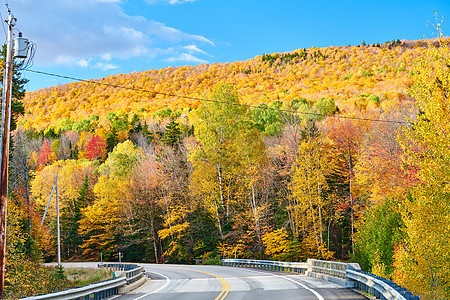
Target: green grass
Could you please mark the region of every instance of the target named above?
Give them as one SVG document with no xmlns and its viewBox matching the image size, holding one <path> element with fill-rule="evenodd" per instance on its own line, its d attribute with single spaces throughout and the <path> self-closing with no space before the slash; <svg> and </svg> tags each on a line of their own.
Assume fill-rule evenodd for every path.
<svg viewBox="0 0 450 300">
<path fill-rule="evenodd" d="M 79 268 L 65 268 L 64 270 L 67 278 L 70 281 L 77 287 L 86 285 L 105 280 L 112 278 L 112 271 L 105 269 L 101 269 Z"/>
</svg>

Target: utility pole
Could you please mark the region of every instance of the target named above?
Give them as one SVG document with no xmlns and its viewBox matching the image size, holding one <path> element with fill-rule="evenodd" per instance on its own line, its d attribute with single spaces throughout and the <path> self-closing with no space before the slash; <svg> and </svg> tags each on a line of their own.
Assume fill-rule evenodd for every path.
<svg viewBox="0 0 450 300">
<path fill-rule="evenodd" d="M 349 187 L 351 216 L 351 253 L 354 253 L 354 202 L 352 192 L 352 179 L 353 165 L 352 158 L 350 150 L 350 145 L 348 149 L 349 161 Z"/>
<path fill-rule="evenodd" d="M 57 218 L 57 247 L 58 265 L 59 269 L 61 266 L 61 256 L 60 237 L 60 220 L 59 215 L 60 217 L 59 204 L 59 199 L 58 180 L 58 175 L 60 174 L 57 174 L 56 179 L 56 200 Z"/>
<path fill-rule="evenodd" d="M 59 197 L 58 180 L 59 174 L 59 170 L 56 176 L 56 183 L 54 187 L 53 188 L 46 207 L 41 223 L 41 225 L 43 224 L 54 193 L 56 190 L 56 203 L 57 223 L 57 249 L 58 267 L 62 266 L 61 265 L 61 257 L 60 236 L 60 222 Z"/>
<path fill-rule="evenodd" d="M 14 28 L 16 20 L 8 9 L 9 15 L 7 22 L 8 26 L 7 48 L 5 69 L 3 83 L 2 108 L 1 133 L 1 142 L 0 146 L 1 150 L 1 157 L 0 202 L 0 299 L 4 299 L 5 274 L 6 240 L 7 199 L 8 189 L 8 173 L 9 155 L 10 133 L 11 107 L 12 75 L 13 77 L 13 50 Z"/>
<path fill-rule="evenodd" d="M 41 225 L 43 224 L 49 207 L 51 201 L 54 193 L 56 190 L 56 203 L 57 223 L 57 249 L 58 267 L 62 266 L 61 265 L 61 257 L 60 236 L 60 220 L 59 199 L 59 193 L 58 184 L 59 170 L 56 176 L 56 183 L 52 190 L 51 194 L 46 207 L 41 223 Z"/>
<path fill-rule="evenodd" d="M 16 19 L 8 8 L 8 20 L 5 20 L 8 26 L 7 41 L 7 49 L 5 61 L 3 84 L 2 105 L 1 133 L 0 140 L 1 157 L 0 162 L 0 245 L 0 300 L 4 298 L 5 274 L 6 252 L 6 237 L 7 215 L 8 178 L 9 155 L 10 139 L 11 107 L 12 87 L 14 58 L 26 58 L 29 44 L 27 39 L 23 38 L 20 32 L 18 37 L 14 43 L 14 31 Z"/>
</svg>

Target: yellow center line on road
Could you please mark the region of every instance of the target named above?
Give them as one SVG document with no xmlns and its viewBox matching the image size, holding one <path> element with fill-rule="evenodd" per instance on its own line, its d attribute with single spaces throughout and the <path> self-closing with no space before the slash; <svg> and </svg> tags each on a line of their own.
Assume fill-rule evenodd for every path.
<svg viewBox="0 0 450 300">
<path fill-rule="evenodd" d="M 205 272 L 206 274 L 215 276 L 217 278 L 220 280 L 223 286 L 221 293 L 214 299 L 217 300 L 222 300 L 226 298 L 230 290 L 230 286 L 228 282 L 223 277 L 216 275 Z"/>
<path fill-rule="evenodd" d="M 221 276 L 215 274 L 202 271 L 195 270 L 187 268 L 181 268 L 168 266 L 164 266 L 164 267 L 174 269 L 185 270 L 200 273 L 209 275 L 216 278 L 221 282 L 222 286 L 222 290 L 221 293 L 213 300 L 223 300 L 226 298 L 230 291 L 230 285 L 228 281 Z M 157 267 L 161 267 L 163 266 L 159 266 Z"/>
</svg>

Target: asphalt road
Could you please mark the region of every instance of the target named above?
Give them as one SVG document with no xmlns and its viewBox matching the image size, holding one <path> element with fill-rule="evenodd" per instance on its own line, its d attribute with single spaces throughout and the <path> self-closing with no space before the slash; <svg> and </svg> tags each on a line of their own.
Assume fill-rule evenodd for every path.
<svg viewBox="0 0 450 300">
<path fill-rule="evenodd" d="M 129 294 L 113 297 L 117 300 L 164 299 L 223 300 L 246 299 L 250 300 L 257 299 L 273 299 L 277 300 L 292 299 L 320 300 L 331 299 L 368 299 L 350 289 L 343 288 L 335 284 L 301 275 L 290 273 L 241 268 L 218 266 L 189 265 L 169 265 L 139 264 L 145 267 L 146 274 L 150 279 L 143 285 Z"/>
</svg>

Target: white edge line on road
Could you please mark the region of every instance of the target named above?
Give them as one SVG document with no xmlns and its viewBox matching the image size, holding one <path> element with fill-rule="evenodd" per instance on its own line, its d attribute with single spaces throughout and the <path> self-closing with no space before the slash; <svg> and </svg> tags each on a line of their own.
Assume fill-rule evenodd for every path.
<svg viewBox="0 0 450 300">
<path fill-rule="evenodd" d="M 170 281 L 169 277 L 166 276 L 160 273 L 153 271 L 148 271 L 149 273 L 153 273 L 163 277 L 166 279 L 166 283 L 162 286 L 156 290 L 150 293 L 145 294 L 139 297 L 132 299 L 134 300 L 138 300 L 143 298 L 147 296 L 158 292 L 164 288 L 168 285 Z"/>
<path fill-rule="evenodd" d="M 251 271 L 259 274 L 263 274 L 276 277 L 280 277 L 284 279 L 288 280 L 294 283 L 299 285 L 307 290 L 311 292 L 320 300 L 324 300 L 324 298 L 316 291 L 308 287 L 302 283 L 301 283 L 286 276 L 277 275 L 263 272 L 257 270 L 253 270 L 247 269 L 247 271 Z"/>
<path fill-rule="evenodd" d="M 290 281 L 301 286 L 307 290 L 311 292 L 320 300 L 324 300 L 324 298 L 316 291 L 308 287 L 302 283 L 301 283 L 286 276 L 276 275 L 272 275 L 276 277 L 280 277 L 282 278 Z"/>
</svg>

